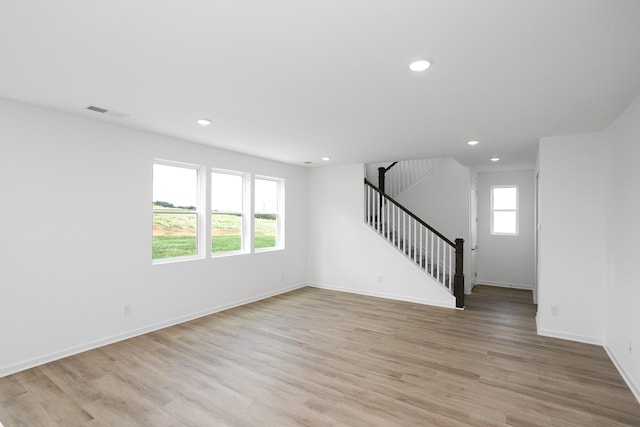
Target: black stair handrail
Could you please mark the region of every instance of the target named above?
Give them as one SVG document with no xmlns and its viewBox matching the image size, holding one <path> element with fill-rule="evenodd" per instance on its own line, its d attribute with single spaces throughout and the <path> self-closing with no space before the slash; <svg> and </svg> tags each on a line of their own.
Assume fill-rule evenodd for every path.
<svg viewBox="0 0 640 427">
<path fill-rule="evenodd" d="M 455 248 L 456 244 L 447 238 L 431 226 L 418 217 L 414 214 L 408 209 L 399 203 L 394 199 L 382 191 L 365 178 L 364 180 L 366 185 L 370 186 L 372 188 L 382 196 L 389 201 L 400 208 L 404 212 L 410 216 L 433 233 L 444 241 L 451 246 Z"/>
</svg>

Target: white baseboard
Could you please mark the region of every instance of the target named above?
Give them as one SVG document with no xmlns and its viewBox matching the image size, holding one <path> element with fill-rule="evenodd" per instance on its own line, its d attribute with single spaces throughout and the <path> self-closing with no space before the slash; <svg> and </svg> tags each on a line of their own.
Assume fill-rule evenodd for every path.
<svg viewBox="0 0 640 427">
<path fill-rule="evenodd" d="M 450 304 L 442 301 L 432 300 L 427 299 L 410 297 L 402 295 L 384 293 L 368 291 L 357 289 L 339 287 L 331 285 L 309 283 L 308 286 L 323 289 L 335 291 L 351 293 L 355 294 L 375 297 L 396 300 L 434 306 L 448 308 L 455 308 L 455 298 Z"/>
<path fill-rule="evenodd" d="M 537 334 L 541 336 L 556 338 L 573 341 L 602 346 L 604 342 L 600 338 L 585 336 L 574 334 L 567 333 L 559 331 L 550 330 L 541 328 L 538 325 L 537 330 Z"/>
<path fill-rule="evenodd" d="M 3 367 L 0 367 L 0 378 L 28 369 L 93 349 L 162 329 L 236 307 L 244 305 L 298 289 L 308 286 L 305 284 L 299 284 L 280 289 L 245 299 L 217 306 L 204 310 L 132 330 L 111 336 L 88 342 L 83 344 L 45 355 L 37 357 L 15 364 Z"/>
<path fill-rule="evenodd" d="M 533 290 L 532 286 L 531 285 L 519 284 L 500 282 L 487 281 L 483 280 L 478 280 L 475 285 L 483 285 L 499 287 L 519 289 L 528 290 Z"/>
<path fill-rule="evenodd" d="M 603 346 L 605 351 L 620 374 L 627 385 L 638 402 L 640 404 L 640 385 L 635 385 L 631 377 L 627 373 L 614 355 L 613 351 L 609 347 L 608 345 L 604 344 Z"/>
</svg>

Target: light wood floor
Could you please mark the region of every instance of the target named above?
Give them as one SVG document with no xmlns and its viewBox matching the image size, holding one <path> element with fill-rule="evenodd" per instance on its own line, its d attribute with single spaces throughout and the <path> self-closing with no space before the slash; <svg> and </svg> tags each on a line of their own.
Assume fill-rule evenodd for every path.
<svg viewBox="0 0 640 427">
<path fill-rule="evenodd" d="M 54 362 L 0 379 L 0 421 L 6 426 L 270 426 L 311 425 L 390 426 L 423 425 L 601 426 L 640 425 L 640 407 L 601 347 L 536 336 L 531 292 L 478 286 L 467 300 L 467 310 L 459 311 L 309 288 L 303 289 Z"/>
</svg>

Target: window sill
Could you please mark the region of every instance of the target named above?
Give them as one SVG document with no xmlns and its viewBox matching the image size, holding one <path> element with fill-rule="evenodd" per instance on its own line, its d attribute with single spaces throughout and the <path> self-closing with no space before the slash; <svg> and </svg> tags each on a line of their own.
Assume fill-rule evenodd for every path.
<svg viewBox="0 0 640 427">
<path fill-rule="evenodd" d="M 190 257 L 186 257 L 166 258 L 162 259 L 152 260 L 152 265 L 160 265 L 184 262 L 204 259 L 204 257 L 198 256 L 192 256 Z"/>
<path fill-rule="evenodd" d="M 250 252 L 242 250 L 244 251 L 235 251 L 221 252 L 211 253 L 210 258 L 211 256 L 211 259 L 227 257 L 245 255 L 250 254 L 248 253 Z"/>
<path fill-rule="evenodd" d="M 273 252 L 277 251 L 281 251 L 285 249 L 284 247 L 273 247 L 269 248 L 264 248 L 254 249 L 255 254 L 256 253 Z"/>
</svg>

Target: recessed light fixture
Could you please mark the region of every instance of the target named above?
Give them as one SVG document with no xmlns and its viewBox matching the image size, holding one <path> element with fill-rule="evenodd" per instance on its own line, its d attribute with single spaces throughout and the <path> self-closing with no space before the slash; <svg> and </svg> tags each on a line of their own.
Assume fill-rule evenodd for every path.
<svg viewBox="0 0 640 427">
<path fill-rule="evenodd" d="M 197 123 L 202 126 L 207 126 L 211 124 L 212 122 L 212 120 L 203 118 L 204 119 L 199 119 L 198 118 Z"/>
<path fill-rule="evenodd" d="M 497 162 L 501 160 L 501 158 L 499 157 L 493 157 L 489 159 L 493 162 Z"/>
<path fill-rule="evenodd" d="M 311 165 L 313 163 L 310 161 L 304 161 L 303 163 L 307 165 Z"/>
<path fill-rule="evenodd" d="M 323 161 L 330 161 L 331 159 L 331 157 L 329 157 L 326 156 L 321 158 Z"/>
<path fill-rule="evenodd" d="M 420 59 L 422 60 L 417 60 L 410 63 L 409 68 L 411 70 L 415 72 L 418 72 L 423 71 L 429 68 L 431 64 L 432 61 L 424 59 Z"/>
<path fill-rule="evenodd" d="M 471 140 L 467 142 L 468 145 L 473 146 L 478 144 L 480 142 L 477 140 Z"/>
</svg>

